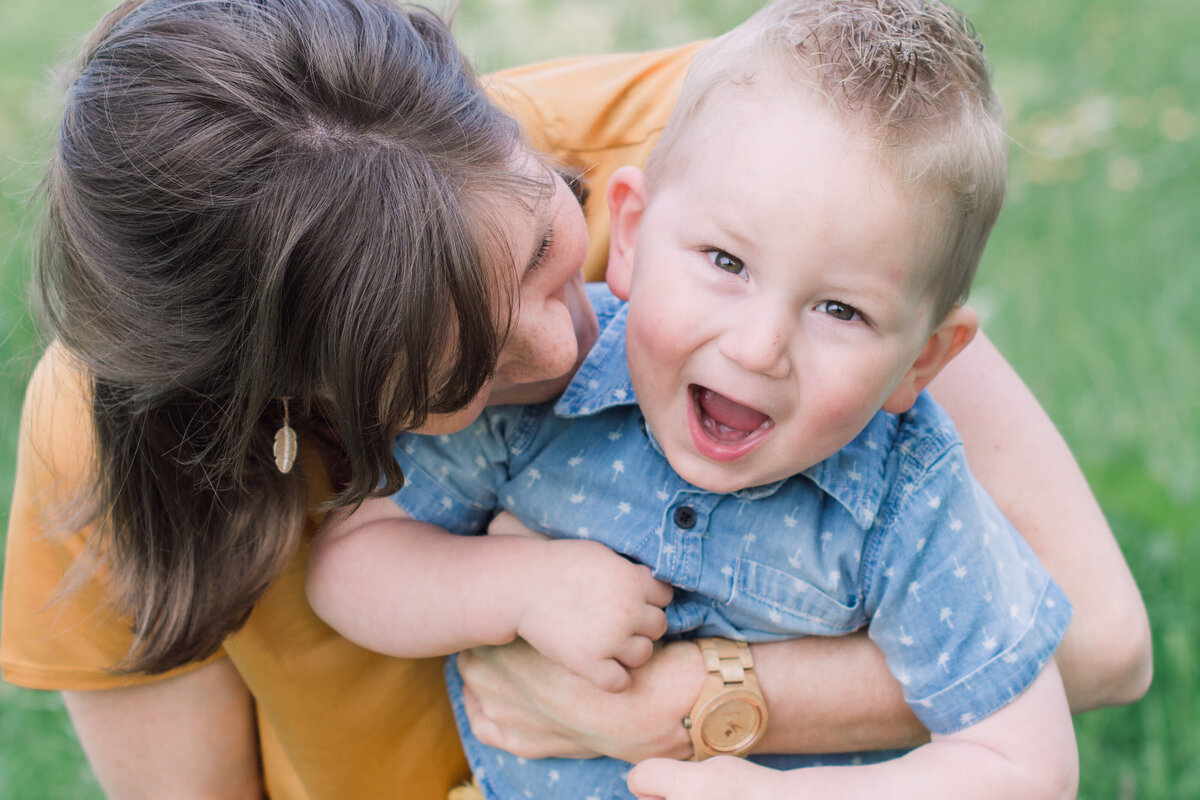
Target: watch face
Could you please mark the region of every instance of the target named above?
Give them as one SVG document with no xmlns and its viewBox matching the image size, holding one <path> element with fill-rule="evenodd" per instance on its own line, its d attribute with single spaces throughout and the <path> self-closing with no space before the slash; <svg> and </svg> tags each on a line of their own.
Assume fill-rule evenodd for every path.
<svg viewBox="0 0 1200 800">
<path fill-rule="evenodd" d="M 711 709 L 703 720 L 700 733 L 711 748 L 724 751 L 733 751 L 744 745 L 757 733 L 759 726 L 759 713 L 756 707 L 746 700 L 733 696 L 723 701 Z"/>
</svg>

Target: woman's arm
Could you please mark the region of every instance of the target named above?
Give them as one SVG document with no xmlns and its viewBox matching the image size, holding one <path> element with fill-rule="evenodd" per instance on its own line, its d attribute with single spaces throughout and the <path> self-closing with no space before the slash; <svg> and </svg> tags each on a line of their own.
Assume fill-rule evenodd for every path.
<svg viewBox="0 0 1200 800">
<path fill-rule="evenodd" d="M 1141 595 L 1101 510 L 1069 448 L 1027 387 L 991 342 L 980 334 L 931 384 L 931 393 L 950 413 L 963 438 L 973 472 L 1020 532 L 1073 603 L 1075 616 L 1056 656 L 1073 713 L 1134 702 L 1146 692 L 1153 674 L 1149 623 Z"/>
<path fill-rule="evenodd" d="M 59 596 L 72 564 L 87 547 L 88 527 L 67 535 L 58 529 L 64 510 L 76 508 L 88 485 L 93 439 L 86 374 L 59 344 L 51 345 L 38 365 L 26 391 L 6 546 L 1 653 L 6 679 L 29 688 L 46 689 L 73 686 L 62 694 L 84 750 L 106 795 L 111 798 L 262 798 L 258 746 L 252 699 L 229 659 L 218 659 L 176 676 L 122 688 L 93 688 L 115 683 L 107 669 L 129 651 L 130 623 L 118 614 L 103 613 L 109 599 L 104 575 L 96 574 L 73 589 L 67 598 Z"/>
<path fill-rule="evenodd" d="M 467 686 L 466 709 L 475 735 L 483 742 L 527 758 L 611 756 L 633 762 L 656 756 L 688 758 L 693 749 L 682 722 L 699 694 L 706 673 L 698 647 L 689 641 L 665 645 L 649 663 L 631 671 L 631 687 L 620 694 L 604 693 L 545 658 L 521 641 L 502 647 L 479 648 L 459 655 L 458 666 Z M 753 646 L 756 666 L 772 719 L 758 752 L 836 752 L 913 747 L 928 741 L 929 734 L 904 702 L 899 685 L 887 671 L 881 652 L 864 634 L 835 638 L 808 638 Z"/>
<path fill-rule="evenodd" d="M 636 796 L 680 800 L 705 800 L 741 796 L 765 800 L 805 797 L 873 800 L 880 797 L 963 798 L 1066 800 L 1075 797 L 1078 780 L 1078 761 L 1070 715 L 1056 667 L 1052 662 L 1027 690 L 1002 709 L 963 730 L 944 735 L 898 759 L 872 765 L 852 767 L 818 767 L 781 771 L 730 758 L 717 758 L 696 764 L 655 758 L 637 765 L 629 775 L 628 786 Z"/>
<path fill-rule="evenodd" d="M 1073 456 L 1035 398 L 991 343 L 980 334 L 935 380 L 930 389 L 959 425 L 973 470 L 1072 600 L 1076 614 L 1056 657 L 1073 712 L 1135 701 L 1147 690 L 1152 672 L 1149 627 L 1142 599 L 1110 530 Z M 468 710 L 480 740 L 526 756 L 581 755 L 594 751 L 634 760 L 656 755 L 678 756 L 687 739 L 679 722 L 689 711 L 704 677 L 698 651 L 668 648 L 634 673 L 635 680 L 626 701 L 589 694 L 531 651 L 518 646 L 480 651 L 460 664 L 474 699 Z M 913 746 L 928 738 L 906 705 L 878 650 L 862 635 L 833 639 L 808 639 L 754 646 L 758 674 L 771 709 L 771 727 L 758 748 L 764 752 L 828 752 Z"/>
<path fill-rule="evenodd" d="M 260 776 L 257 738 L 252 699 L 246 687 L 228 659 L 221 659 L 182 675 L 135 687 L 104 690 L 64 692 L 63 696 L 83 748 L 106 796 L 115 800 L 135 800 L 161 798 L 224 800 L 260 800 L 264 796 Z"/>
</svg>

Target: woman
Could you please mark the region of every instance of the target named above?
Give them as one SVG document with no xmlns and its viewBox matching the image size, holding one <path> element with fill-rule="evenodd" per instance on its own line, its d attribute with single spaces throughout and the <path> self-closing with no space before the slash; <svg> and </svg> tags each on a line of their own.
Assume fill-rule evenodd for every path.
<svg viewBox="0 0 1200 800">
<path fill-rule="evenodd" d="M 485 402 L 551 396 L 595 335 L 578 270 L 598 278 L 607 231 L 602 209 L 589 209 L 591 254 L 581 212 L 570 191 L 480 90 L 440 22 L 375 0 L 154 0 L 124 3 L 94 32 L 73 85 L 46 187 L 47 214 L 39 274 L 51 344 L 27 392 L 7 559 L 1 656 L 7 681 L 62 692 L 92 765 L 110 796 L 439 797 L 466 773 L 441 687 L 440 663 L 382 659 L 339 638 L 312 616 L 302 595 L 307 548 L 324 511 L 394 487 L 401 479 L 387 453 L 398 429 L 455 430 L 469 422 Z M 1091 495 L 1053 428 L 987 343 L 974 346 L 936 390 L 963 430 L 977 472 L 1072 597 L 1078 619 L 1059 656 L 1076 709 L 1134 699 L 1148 680 L 1148 636 L 1140 599 Z M 606 753 L 631 759 L 689 752 L 680 719 L 694 700 L 704 673 L 691 648 L 666 647 L 623 696 L 588 697 L 567 677 L 517 644 L 464 659 L 480 735 L 521 755 Z M 490 87 L 498 103 L 524 119 L 534 145 L 601 185 L 615 166 L 641 161 L 661 127 L 692 50 L 568 62 L 513 71 Z M 756 648 L 758 670 L 773 710 L 765 749 L 840 750 L 910 743 L 922 737 L 872 646 L 861 637 L 846 644 L 813 640 Z M 300 434 L 292 464 L 289 430 Z"/>
</svg>

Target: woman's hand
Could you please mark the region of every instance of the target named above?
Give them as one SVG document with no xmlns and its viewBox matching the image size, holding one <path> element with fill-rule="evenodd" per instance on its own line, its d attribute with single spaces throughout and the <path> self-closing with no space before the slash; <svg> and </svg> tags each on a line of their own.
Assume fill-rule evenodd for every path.
<svg viewBox="0 0 1200 800">
<path fill-rule="evenodd" d="M 565 757 L 586 758 L 605 755 L 633 762 L 656 756 L 679 759 L 691 756 L 692 748 L 682 721 L 700 691 L 705 674 L 699 650 L 691 642 L 676 642 L 657 650 L 649 663 L 630 671 L 631 685 L 624 693 L 607 693 L 543 656 L 520 640 L 506 646 L 478 648 L 459 654 L 458 667 L 466 685 L 465 706 L 474 734 L 485 744 L 506 750 L 525 758 Z"/>
</svg>

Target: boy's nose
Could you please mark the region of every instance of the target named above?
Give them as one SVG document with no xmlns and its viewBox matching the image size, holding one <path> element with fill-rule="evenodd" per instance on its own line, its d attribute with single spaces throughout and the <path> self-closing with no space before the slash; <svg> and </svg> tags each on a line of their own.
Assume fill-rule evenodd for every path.
<svg viewBox="0 0 1200 800">
<path fill-rule="evenodd" d="M 750 306 L 742 309 L 731 319 L 731 323 L 721 338 L 719 348 L 723 355 L 747 371 L 777 379 L 787 377 L 791 370 L 789 351 L 790 330 L 778 312 L 758 307 Z"/>
</svg>

